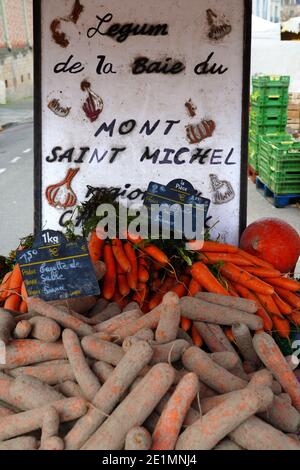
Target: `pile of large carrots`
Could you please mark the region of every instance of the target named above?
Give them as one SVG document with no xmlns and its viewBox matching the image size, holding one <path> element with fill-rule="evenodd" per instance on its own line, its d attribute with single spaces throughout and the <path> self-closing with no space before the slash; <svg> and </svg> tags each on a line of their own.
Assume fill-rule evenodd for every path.
<svg viewBox="0 0 300 470">
<path fill-rule="evenodd" d="M 102 286 L 102 297 L 107 300 L 113 300 L 124 308 L 130 301 L 136 301 L 145 313 L 156 307 L 161 301 L 165 293 L 170 291 L 176 293 L 180 298 L 186 295 L 193 296 L 199 292 L 207 292 L 248 299 L 255 301 L 258 308 L 257 313 L 263 320 L 263 329 L 268 332 L 275 331 L 283 338 L 289 338 L 291 331 L 300 325 L 300 298 L 297 294 L 300 289 L 300 283 L 275 270 L 272 265 L 234 246 L 212 241 L 205 241 L 201 249 L 195 253 L 193 249 L 196 242 L 191 242 L 189 246 L 193 259 L 193 264 L 179 273 L 172 267 L 172 260 L 159 248 L 153 243 L 148 243 L 129 235 L 126 241 L 116 240 L 105 242 L 98 238 L 97 234 L 93 231 L 89 243 L 90 253 L 93 261 L 103 260 L 108 268 Z M 201 339 L 190 321 L 183 316 L 181 326 L 185 331 L 189 331 L 197 345 L 201 345 Z M 227 329 L 227 335 L 232 337 L 231 330 Z"/>
<path fill-rule="evenodd" d="M 181 298 L 169 288 L 159 304 L 147 313 L 142 312 L 138 303 L 132 301 L 123 309 L 115 302 L 91 297 L 49 303 L 37 298 L 27 298 L 28 314 L 0 309 L 0 339 L 6 346 L 5 364 L 0 365 L 0 450 L 182 450 L 300 450 L 299 436 L 300 422 L 300 386 L 297 377 L 295 358 L 285 358 L 271 336 L 263 331 L 264 320 L 257 314 L 256 300 L 200 291 L 193 297 L 185 295 Z M 182 317 L 191 322 L 203 341 L 201 347 L 195 345 L 190 337 L 180 326 Z M 231 327 L 234 340 L 233 346 L 221 327 Z M 100 278 L 105 273 L 101 262 L 95 265 Z"/>
</svg>

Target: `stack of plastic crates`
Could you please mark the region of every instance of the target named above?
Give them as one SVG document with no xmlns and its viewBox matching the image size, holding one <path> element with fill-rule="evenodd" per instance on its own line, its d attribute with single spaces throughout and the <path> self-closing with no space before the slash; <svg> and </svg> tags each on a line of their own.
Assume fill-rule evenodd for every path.
<svg viewBox="0 0 300 470">
<path fill-rule="evenodd" d="M 287 122 L 287 112 L 289 95 L 288 94 L 290 80 L 290 76 L 254 76 L 252 80 L 253 91 L 251 98 L 250 124 L 249 145 L 249 165 L 259 174 L 259 163 L 258 159 L 259 151 L 260 138 L 269 134 L 279 134 L 285 133 Z"/>
<path fill-rule="evenodd" d="M 265 137 L 261 137 L 260 142 L 258 158 L 259 164 L 259 177 L 262 182 L 266 184 L 269 189 L 275 194 L 282 195 L 287 195 L 300 194 L 300 142 L 295 140 L 287 134 L 284 139 L 278 139 L 275 141 L 266 136 Z"/>
</svg>

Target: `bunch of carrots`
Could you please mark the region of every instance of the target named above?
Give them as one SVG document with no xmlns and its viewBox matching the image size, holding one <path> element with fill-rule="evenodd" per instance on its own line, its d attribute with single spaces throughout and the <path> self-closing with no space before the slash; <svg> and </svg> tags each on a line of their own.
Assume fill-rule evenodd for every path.
<svg viewBox="0 0 300 470">
<path fill-rule="evenodd" d="M 16 264 L 12 271 L 8 272 L 4 277 L 1 284 L 0 289 L 0 304 L 2 304 L 5 309 L 10 310 L 17 311 L 24 314 L 28 312 L 27 304 L 26 300 L 27 298 L 27 294 L 25 284 L 23 281 L 22 274 L 20 268 L 18 264 Z"/>
<path fill-rule="evenodd" d="M 195 242 L 190 242 L 189 249 L 194 252 L 194 262 L 181 273 L 176 273 L 167 255 L 154 244 L 127 234 L 127 240 L 123 241 L 116 239 L 110 242 L 106 242 L 98 238 L 96 232 L 92 232 L 89 244 L 90 253 L 93 261 L 103 260 L 107 268 L 107 272 L 103 280 L 102 289 L 102 296 L 107 300 L 117 302 L 123 309 L 130 301 L 136 301 L 140 306 L 143 312 L 147 313 L 160 304 L 164 295 L 170 291 L 176 293 L 180 298 L 184 296 L 194 296 L 199 292 L 203 291 L 254 300 L 257 304 L 258 309 L 257 313 L 264 321 L 264 330 L 268 332 L 277 331 L 280 337 L 289 338 L 292 326 L 300 327 L 300 296 L 296 294 L 300 289 L 300 283 L 295 280 L 286 277 L 270 264 L 232 245 L 211 241 L 205 241 L 200 249 L 196 250 Z M 202 346 L 202 339 L 190 320 L 182 318 L 181 327 L 192 336 L 194 342 L 197 346 Z M 231 328 L 226 328 L 226 334 L 232 340 Z"/>
</svg>

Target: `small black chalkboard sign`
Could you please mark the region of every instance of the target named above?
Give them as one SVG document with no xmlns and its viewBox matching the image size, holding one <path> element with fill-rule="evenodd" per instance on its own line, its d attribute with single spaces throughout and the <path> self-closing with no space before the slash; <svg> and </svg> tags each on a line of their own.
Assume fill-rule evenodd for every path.
<svg viewBox="0 0 300 470">
<path fill-rule="evenodd" d="M 16 257 L 21 269 L 27 292 L 30 297 L 37 297 L 47 301 L 59 300 L 84 296 L 97 295 L 100 293 L 99 287 L 91 261 L 86 241 L 82 238 L 72 242 L 67 242 L 62 232 L 47 230 L 40 233 L 35 240 L 31 249 L 17 252 Z"/>
<path fill-rule="evenodd" d="M 192 214 L 193 225 L 195 226 L 196 220 L 196 211 L 198 210 L 204 212 L 204 217 L 206 220 L 211 201 L 208 199 L 197 195 L 197 192 L 191 183 L 183 179 L 177 179 L 172 181 L 165 186 L 159 183 L 151 182 L 150 183 L 144 198 L 144 205 L 149 209 L 152 204 L 168 206 L 178 205 L 178 210 L 182 210 L 183 215 Z M 171 218 L 171 228 L 174 228 L 174 218 Z M 162 216 L 158 221 L 162 222 Z"/>
</svg>

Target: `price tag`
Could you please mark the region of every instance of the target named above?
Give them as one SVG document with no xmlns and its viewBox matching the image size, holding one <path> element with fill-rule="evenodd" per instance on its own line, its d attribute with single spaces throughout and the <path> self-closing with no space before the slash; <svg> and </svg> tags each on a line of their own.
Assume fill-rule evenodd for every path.
<svg viewBox="0 0 300 470">
<path fill-rule="evenodd" d="M 174 179 L 166 186 L 158 183 L 152 182 L 149 185 L 144 200 L 144 205 L 150 209 L 153 204 L 168 207 L 176 205 L 178 210 L 174 212 L 174 217 L 170 217 L 170 226 L 172 230 L 176 229 L 176 232 L 184 233 L 183 227 L 175 227 L 176 212 L 181 212 L 182 216 L 182 223 L 184 223 L 184 217 L 191 216 L 193 228 L 194 230 L 197 219 L 197 211 L 204 213 L 203 221 L 206 217 L 210 206 L 210 200 L 201 196 L 197 196 L 196 191 L 191 183 L 183 179 Z M 158 223 L 164 221 L 164 217 L 162 212 L 156 220 L 151 219 L 152 223 L 154 221 Z M 151 218 L 151 213 L 149 213 L 149 218 Z"/>
<path fill-rule="evenodd" d="M 21 269 L 27 292 L 30 297 L 38 297 L 44 300 L 49 301 L 85 296 L 98 295 L 100 291 L 88 250 L 86 241 L 82 238 L 72 242 L 67 242 L 63 234 L 52 230 L 48 230 L 40 233 L 36 239 L 31 249 L 17 252 L 16 257 Z"/>
</svg>

